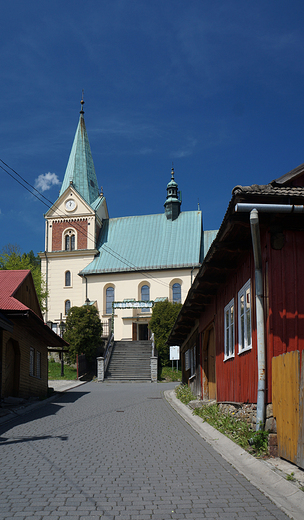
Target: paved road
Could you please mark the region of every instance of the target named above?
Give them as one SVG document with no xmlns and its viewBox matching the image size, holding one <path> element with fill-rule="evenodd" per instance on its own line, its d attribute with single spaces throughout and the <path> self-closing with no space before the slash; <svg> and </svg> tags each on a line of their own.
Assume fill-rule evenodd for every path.
<svg viewBox="0 0 304 520">
<path fill-rule="evenodd" d="M 202 519 L 237 520 L 287 520 L 287 516 L 243 477 L 218 454 L 194 431 L 179 416 L 162 397 L 163 389 L 173 388 L 174 384 L 126 383 L 122 384 L 88 383 L 63 394 L 51 403 L 0 426 L 0 519 L 73 520 L 154 520 L 181 519 L 198 520 Z"/>
</svg>

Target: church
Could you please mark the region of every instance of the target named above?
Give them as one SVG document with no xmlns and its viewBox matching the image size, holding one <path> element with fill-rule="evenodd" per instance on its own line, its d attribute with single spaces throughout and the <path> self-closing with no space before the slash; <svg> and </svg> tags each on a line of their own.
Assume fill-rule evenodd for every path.
<svg viewBox="0 0 304 520">
<path fill-rule="evenodd" d="M 171 178 L 167 185 L 163 212 L 158 214 L 110 218 L 104 193 L 99 187 L 85 124 L 82 99 L 79 120 L 59 196 L 45 215 L 45 251 L 40 253 L 42 271 L 48 289 L 47 308 L 44 318 L 56 332 L 60 323 L 65 320 L 70 308 L 74 306 L 96 305 L 106 336 L 109 331 L 109 320 L 113 318 L 114 340 L 144 340 L 149 338 L 149 324 L 154 303 L 166 299 L 170 301 L 183 303 L 208 249 L 216 235 L 216 231 L 202 231 L 202 214 L 200 210 L 181 212 L 181 196 L 171 168 Z"/>
</svg>

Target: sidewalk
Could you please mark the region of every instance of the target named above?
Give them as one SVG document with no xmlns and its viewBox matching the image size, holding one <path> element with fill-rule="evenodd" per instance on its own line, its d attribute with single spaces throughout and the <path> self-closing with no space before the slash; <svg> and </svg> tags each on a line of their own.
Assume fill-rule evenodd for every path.
<svg viewBox="0 0 304 520">
<path fill-rule="evenodd" d="M 78 386 L 85 384 L 88 381 L 70 380 L 48 380 L 48 388 L 54 388 L 54 394 L 48 398 L 41 400 L 37 398 L 24 399 L 14 398 L 9 398 L 5 400 L 0 409 L 0 424 L 2 424 L 14 418 L 14 417 L 23 415 L 31 411 L 31 410 L 39 408 L 49 402 L 52 402 L 56 397 L 58 393 L 66 391 Z"/>
<path fill-rule="evenodd" d="M 286 480 L 286 474 L 293 472 L 300 478 L 300 482 L 304 480 L 304 472 L 292 464 L 277 458 L 271 459 L 265 461 L 257 459 L 244 450 L 232 441 L 205 422 L 199 417 L 192 414 L 193 411 L 176 398 L 174 389 L 163 392 L 168 402 L 187 423 L 209 444 L 255 486 L 268 497 L 282 510 L 288 515 L 295 520 L 303 520 L 304 516 L 304 492 L 300 490 L 296 484 Z"/>
</svg>

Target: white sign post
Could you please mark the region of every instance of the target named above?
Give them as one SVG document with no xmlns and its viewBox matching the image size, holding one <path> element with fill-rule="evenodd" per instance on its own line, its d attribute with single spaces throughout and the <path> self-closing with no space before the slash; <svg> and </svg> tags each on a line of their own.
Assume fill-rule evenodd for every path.
<svg viewBox="0 0 304 520">
<path fill-rule="evenodd" d="M 180 347 L 178 346 L 170 346 L 170 359 L 172 362 L 172 372 L 173 370 L 173 361 L 176 360 L 177 364 L 177 371 L 178 369 L 178 361 L 180 358 Z"/>
</svg>

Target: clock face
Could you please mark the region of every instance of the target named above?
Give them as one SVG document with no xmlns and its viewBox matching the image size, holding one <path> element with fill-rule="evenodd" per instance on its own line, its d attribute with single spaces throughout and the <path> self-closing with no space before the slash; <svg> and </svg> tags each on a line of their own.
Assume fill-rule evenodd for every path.
<svg viewBox="0 0 304 520">
<path fill-rule="evenodd" d="M 71 211 L 75 210 L 76 206 L 76 202 L 72 199 L 70 199 L 65 202 L 65 206 L 67 211 Z"/>
</svg>

